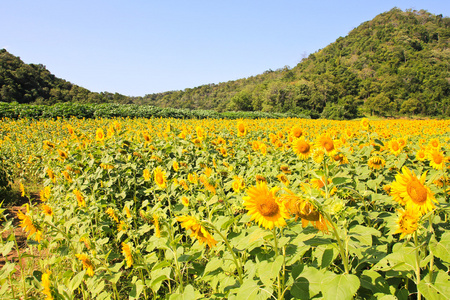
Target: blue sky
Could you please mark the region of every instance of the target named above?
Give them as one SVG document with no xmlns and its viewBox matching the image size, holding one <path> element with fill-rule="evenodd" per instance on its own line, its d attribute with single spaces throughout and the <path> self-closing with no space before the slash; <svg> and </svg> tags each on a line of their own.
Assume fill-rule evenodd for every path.
<svg viewBox="0 0 450 300">
<path fill-rule="evenodd" d="M 371 1 L 307 1 L 277 0 L 178 1 L 110 0 L 106 1 L 88 0 L 0 0 L 1 15 L 0 47 L 19 57 L 26 63 L 42 63 L 52 74 L 95 92 L 107 91 L 132 96 L 142 96 L 153 93 L 197 87 L 204 84 L 224 82 L 259 74 L 269 69 L 273 70 L 287 66 L 293 67 L 304 57 L 325 47 L 341 36 L 346 36 L 352 29 L 382 13 L 396 7 L 403 9 L 424 9 L 434 14 L 450 15 L 450 0 L 408 1 L 385 0 Z"/>
</svg>

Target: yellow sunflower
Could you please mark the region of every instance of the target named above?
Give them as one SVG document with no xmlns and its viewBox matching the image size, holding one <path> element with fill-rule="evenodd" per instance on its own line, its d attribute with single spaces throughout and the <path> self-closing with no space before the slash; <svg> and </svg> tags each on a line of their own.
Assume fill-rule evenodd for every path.
<svg viewBox="0 0 450 300">
<path fill-rule="evenodd" d="M 296 139 L 292 142 L 292 148 L 295 154 L 296 153 L 297 154 L 300 160 L 305 160 L 310 156 L 311 152 L 311 145 L 303 138 L 305 137 L 301 137 Z"/>
<path fill-rule="evenodd" d="M 154 179 L 159 188 L 163 188 L 162 189 L 166 187 L 166 181 L 167 183 L 165 172 L 161 170 L 161 168 L 159 165 L 154 171 Z"/>
<path fill-rule="evenodd" d="M 75 254 L 76 257 L 81 261 L 83 265 L 83 269 L 85 269 L 87 270 L 87 274 L 92 277 L 94 274 L 94 265 L 86 254 Z"/>
<path fill-rule="evenodd" d="M 132 266 L 133 262 L 132 254 L 131 249 L 131 247 L 127 244 L 123 242 L 122 243 L 122 252 L 125 258 L 127 265 L 128 268 Z"/>
<path fill-rule="evenodd" d="M 400 239 L 401 239 L 405 236 L 413 233 L 417 230 L 418 226 L 418 222 L 421 216 L 419 212 L 415 210 L 398 210 L 399 216 L 399 217 L 396 222 L 398 224 L 398 228 L 394 234 L 401 233 Z"/>
<path fill-rule="evenodd" d="M 237 136 L 240 137 L 245 136 L 247 133 L 247 129 L 244 122 L 240 121 L 239 121 L 237 125 Z"/>
<path fill-rule="evenodd" d="M 391 140 L 390 140 L 388 144 L 388 147 L 392 154 L 396 155 L 397 156 L 401 153 L 402 149 L 402 148 L 399 142 L 395 139 Z"/>
<path fill-rule="evenodd" d="M 102 128 L 98 128 L 96 132 L 96 140 L 99 141 L 103 141 L 105 138 L 105 134 Z"/>
<path fill-rule="evenodd" d="M 360 122 L 361 128 L 367 131 L 368 129 L 369 131 L 369 122 L 368 118 L 363 118 Z"/>
<path fill-rule="evenodd" d="M 187 230 L 191 230 L 191 237 L 192 237 L 196 238 L 199 242 L 201 244 L 205 243 L 211 248 L 215 246 L 217 242 L 211 235 L 195 218 L 196 217 L 188 216 L 180 216 L 175 219 L 182 224 L 180 225 Z"/>
<path fill-rule="evenodd" d="M 290 135 L 295 138 L 300 138 L 303 134 L 303 132 L 300 126 L 298 125 L 291 127 Z"/>
<path fill-rule="evenodd" d="M 327 134 L 323 134 L 318 138 L 317 143 L 317 147 L 321 148 L 331 157 L 335 155 L 337 151 L 337 145 L 336 145 L 334 140 Z"/>
<path fill-rule="evenodd" d="M 417 151 L 415 158 L 419 161 L 424 161 L 426 159 L 427 155 L 424 149 L 421 149 Z"/>
<path fill-rule="evenodd" d="M 445 165 L 447 161 L 447 159 L 444 155 L 444 153 L 435 148 L 433 148 L 426 152 L 428 158 L 430 162 L 430 166 L 435 169 L 437 170 L 441 170 L 445 168 Z"/>
<path fill-rule="evenodd" d="M 247 191 L 248 196 L 243 197 L 244 205 L 248 211 L 248 215 L 251 215 L 251 220 L 255 220 L 260 226 L 271 230 L 274 226 L 278 227 L 282 227 L 286 225 L 285 218 L 289 218 L 289 215 L 285 207 L 279 203 L 279 199 L 276 195 L 278 188 L 269 189 L 267 185 L 264 181 L 260 181 L 254 186 L 249 188 Z"/>
<path fill-rule="evenodd" d="M 432 202 L 437 202 L 434 195 L 428 187 L 424 185 L 426 177 L 426 172 L 420 177 L 418 177 L 406 167 L 402 167 L 402 173 L 398 173 L 395 178 L 396 179 L 391 185 L 391 195 L 393 196 L 394 200 L 405 206 L 407 210 L 416 210 L 419 214 L 424 214 L 434 209 L 436 205 Z"/>
</svg>

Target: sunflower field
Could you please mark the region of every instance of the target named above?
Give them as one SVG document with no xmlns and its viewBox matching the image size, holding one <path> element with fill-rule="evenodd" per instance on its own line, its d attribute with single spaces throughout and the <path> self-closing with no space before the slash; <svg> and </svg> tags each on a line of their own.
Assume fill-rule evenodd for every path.
<svg viewBox="0 0 450 300">
<path fill-rule="evenodd" d="M 3 118 L 0 127 L 0 151 L 2 171 L 9 180 L 20 184 L 22 195 L 31 199 L 16 216 L 0 211 L 2 217 L 0 251 L 5 260 L 0 272 L 0 298 L 5 299 L 344 299 L 450 299 L 450 234 L 449 213 L 450 183 L 449 172 L 450 120 L 428 120 L 338 121 L 295 119 L 182 119 L 162 118 L 32 119 L 24 118 L 16 120 Z M 38 176 L 42 185 L 38 198 L 34 201 L 27 180 Z M 27 236 L 25 245 L 19 245 L 14 229 L 14 217 Z"/>
</svg>

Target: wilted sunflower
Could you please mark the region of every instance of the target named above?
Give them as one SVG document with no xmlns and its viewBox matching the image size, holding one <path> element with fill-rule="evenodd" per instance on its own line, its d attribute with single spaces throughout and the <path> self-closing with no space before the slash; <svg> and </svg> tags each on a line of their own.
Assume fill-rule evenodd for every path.
<svg viewBox="0 0 450 300">
<path fill-rule="evenodd" d="M 418 222 L 421 216 L 419 212 L 415 210 L 410 210 L 406 209 L 408 210 L 397 210 L 399 214 L 399 217 L 396 222 L 398 224 L 398 228 L 394 234 L 401 233 L 400 239 L 409 234 L 411 234 L 415 232 L 418 228 Z"/>
<path fill-rule="evenodd" d="M 385 161 L 384 159 L 378 156 L 372 156 L 368 161 L 368 166 L 373 169 L 380 169 L 384 167 L 386 162 Z"/>
<path fill-rule="evenodd" d="M 301 137 L 297 139 L 295 139 L 292 143 L 292 148 L 295 154 L 296 153 L 297 154 L 300 160 L 305 160 L 310 156 L 311 152 L 311 145 L 303 138 L 305 137 Z"/>
<path fill-rule="evenodd" d="M 196 238 L 199 242 L 201 244 L 205 243 L 211 248 L 215 246 L 217 242 L 211 235 L 195 218 L 196 217 L 188 216 L 180 216 L 175 219 L 182 224 L 180 225 L 187 230 L 191 230 L 191 232 L 190 236 Z"/>
<path fill-rule="evenodd" d="M 76 257 L 81 261 L 83 265 L 83 269 L 85 269 L 87 270 L 87 274 L 92 277 L 94 274 L 94 265 L 86 254 L 75 254 Z"/>
<path fill-rule="evenodd" d="M 160 189 L 166 188 L 166 181 L 167 183 L 165 172 L 161 170 L 161 168 L 159 165 L 154 171 L 154 177 L 155 183 L 159 186 L 157 187 L 162 188 Z"/>
<path fill-rule="evenodd" d="M 243 197 L 244 205 L 248 211 L 248 215 L 251 215 L 251 220 L 255 220 L 260 226 L 271 230 L 274 226 L 278 227 L 282 227 L 286 225 L 285 218 L 290 217 L 284 206 L 280 205 L 278 197 L 275 195 L 279 188 L 273 188 L 269 190 L 265 182 L 258 182 L 256 186 L 250 187 L 247 191 L 248 196 Z"/>
<path fill-rule="evenodd" d="M 395 178 L 396 179 L 391 185 L 391 195 L 393 196 L 394 200 L 405 206 L 407 210 L 415 210 L 422 214 L 424 214 L 434 209 L 436 205 L 432 202 L 437 202 L 428 186 L 423 185 L 427 176 L 425 171 L 420 178 L 419 178 L 406 167 L 402 167 L 402 173 L 398 173 Z"/>
</svg>

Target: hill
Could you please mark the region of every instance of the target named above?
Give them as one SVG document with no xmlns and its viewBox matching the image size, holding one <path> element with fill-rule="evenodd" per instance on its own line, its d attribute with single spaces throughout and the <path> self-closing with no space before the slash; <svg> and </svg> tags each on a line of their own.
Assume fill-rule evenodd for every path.
<svg viewBox="0 0 450 300">
<path fill-rule="evenodd" d="M 254 111 L 290 113 L 337 119 L 348 119 L 364 114 L 388 116 L 410 115 L 450 117 L 450 18 L 432 14 L 424 10 L 402 10 L 394 8 L 360 25 L 344 37 L 339 37 L 335 42 L 305 58 L 294 68 L 287 67 L 242 79 L 215 84 L 208 84 L 197 87 L 130 98 L 116 93 L 94 93 L 51 75 L 42 65 L 27 65 L 4 50 L 0 50 L 0 101 L 8 102 L 52 104 L 58 102 L 74 102 L 99 103 L 104 102 L 131 103 L 164 107 L 226 111 Z"/>
</svg>

